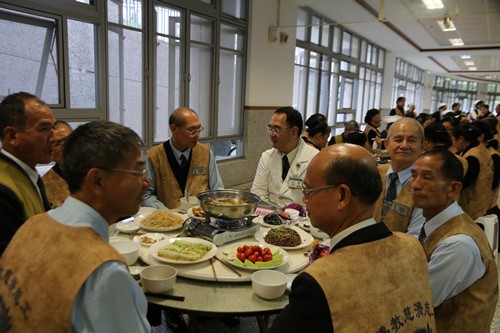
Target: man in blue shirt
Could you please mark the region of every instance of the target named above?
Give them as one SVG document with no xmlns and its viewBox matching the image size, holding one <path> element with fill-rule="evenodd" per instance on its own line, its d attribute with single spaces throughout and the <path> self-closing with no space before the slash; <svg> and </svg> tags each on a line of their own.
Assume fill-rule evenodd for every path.
<svg viewBox="0 0 500 333">
<path fill-rule="evenodd" d="M 146 318 L 147 301 L 140 287 L 130 274 L 122 256 L 108 244 L 108 227 L 121 216 L 133 215 L 137 212 L 150 182 L 145 175 L 145 162 L 141 154 L 141 141 L 138 135 L 129 128 L 106 121 L 99 121 L 80 125 L 66 141 L 63 157 L 66 178 L 71 195 L 64 202 L 62 206 L 47 213 L 37 215 L 26 221 L 13 238 L 0 260 L 0 274 L 2 278 L 0 285 L 0 302 L 5 305 L 0 308 L 0 317 L 7 320 L 6 327 L 15 332 L 39 331 L 41 326 L 46 332 L 150 332 L 151 328 Z"/>
</svg>

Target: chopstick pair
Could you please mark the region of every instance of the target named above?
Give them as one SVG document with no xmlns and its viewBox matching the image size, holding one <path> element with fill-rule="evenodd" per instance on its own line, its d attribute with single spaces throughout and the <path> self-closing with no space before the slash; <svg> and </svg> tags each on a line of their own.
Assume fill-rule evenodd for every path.
<svg viewBox="0 0 500 333">
<path fill-rule="evenodd" d="M 217 260 L 224 266 L 240 277 L 242 276 L 241 273 L 240 273 L 236 270 L 225 263 L 220 259 L 219 258 L 215 256 L 214 258 Z M 214 276 L 215 274 L 215 269 L 214 271 Z M 213 269 L 213 265 L 212 263 L 212 267 Z"/>
<path fill-rule="evenodd" d="M 185 298 L 184 296 L 180 296 L 163 294 L 157 294 L 145 292 L 144 294 L 147 296 L 161 298 L 170 300 L 181 301 L 181 302 L 185 300 Z"/>
</svg>

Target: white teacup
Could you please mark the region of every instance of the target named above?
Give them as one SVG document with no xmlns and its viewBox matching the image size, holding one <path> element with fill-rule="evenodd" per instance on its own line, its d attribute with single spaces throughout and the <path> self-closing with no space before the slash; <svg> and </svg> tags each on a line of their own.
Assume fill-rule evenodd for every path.
<svg viewBox="0 0 500 333">
<path fill-rule="evenodd" d="M 197 197 L 195 196 L 189 196 L 189 200 L 187 200 L 185 196 L 180 199 L 180 203 L 179 212 L 184 213 L 185 213 L 190 209 L 188 208 L 194 207 L 199 205 L 199 201 Z"/>
<path fill-rule="evenodd" d="M 153 265 L 143 269 L 140 274 L 141 276 L 142 285 L 147 292 L 156 293 L 162 293 L 166 292 L 170 290 L 174 287 L 176 280 L 177 275 L 177 271 L 174 267 L 166 265 Z"/>
</svg>

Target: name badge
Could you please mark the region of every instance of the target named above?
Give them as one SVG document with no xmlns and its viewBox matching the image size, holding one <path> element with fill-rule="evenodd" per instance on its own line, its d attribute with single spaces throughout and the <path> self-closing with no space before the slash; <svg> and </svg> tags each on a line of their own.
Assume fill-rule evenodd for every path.
<svg viewBox="0 0 500 333">
<path fill-rule="evenodd" d="M 393 210 L 400 215 L 405 216 L 407 216 L 409 212 L 409 207 L 406 205 L 397 201 L 394 201 L 393 204 Z"/>
<path fill-rule="evenodd" d="M 205 167 L 197 167 L 193 168 L 193 176 L 205 175 L 206 173 Z"/>
<path fill-rule="evenodd" d="M 299 178 L 289 178 L 288 185 L 289 188 L 301 189 L 302 187 L 303 180 Z"/>
</svg>

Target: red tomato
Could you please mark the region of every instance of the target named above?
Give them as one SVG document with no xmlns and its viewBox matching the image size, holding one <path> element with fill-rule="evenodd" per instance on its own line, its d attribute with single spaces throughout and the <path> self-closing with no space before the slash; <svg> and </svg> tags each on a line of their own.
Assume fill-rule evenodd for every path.
<svg viewBox="0 0 500 333">
<path fill-rule="evenodd" d="M 262 262 L 263 261 L 263 257 L 259 255 L 256 260 L 258 262 Z"/>
<path fill-rule="evenodd" d="M 253 254 L 253 250 L 251 248 L 247 248 L 245 251 L 245 255 L 247 258 L 251 256 Z"/>
<path fill-rule="evenodd" d="M 264 262 L 272 260 L 272 255 L 270 254 L 264 254 L 263 257 L 262 256 Z"/>
<path fill-rule="evenodd" d="M 247 258 L 247 259 L 253 263 L 255 263 L 257 259 L 255 255 L 252 255 Z"/>
<path fill-rule="evenodd" d="M 240 261 L 244 262 L 246 258 L 244 253 L 243 252 L 239 252 L 237 253 L 237 257 Z"/>
<path fill-rule="evenodd" d="M 254 252 L 260 253 L 262 249 L 261 248 L 260 246 L 256 245 L 255 244 L 252 248 Z"/>
<path fill-rule="evenodd" d="M 271 252 L 270 248 L 267 247 L 263 249 L 262 253 L 265 254 L 271 254 Z"/>
<path fill-rule="evenodd" d="M 245 251 L 248 249 L 248 245 L 245 245 L 242 247 L 244 252 Z"/>
<path fill-rule="evenodd" d="M 238 247 L 237 250 L 238 253 L 243 252 L 244 252 L 244 251 L 243 247 Z"/>
</svg>

